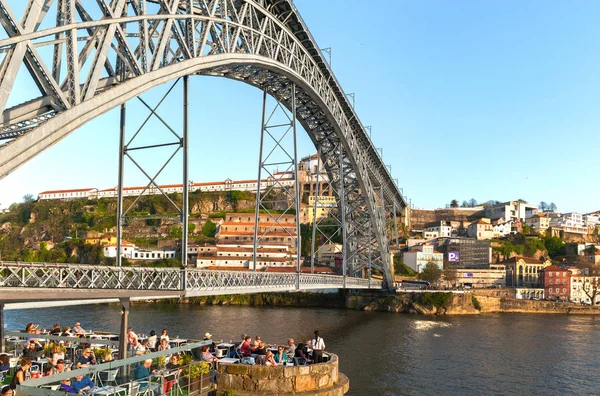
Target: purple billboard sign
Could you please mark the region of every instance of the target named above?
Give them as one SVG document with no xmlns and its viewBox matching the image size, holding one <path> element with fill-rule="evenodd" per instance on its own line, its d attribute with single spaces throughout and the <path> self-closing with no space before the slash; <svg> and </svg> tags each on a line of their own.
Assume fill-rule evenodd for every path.
<svg viewBox="0 0 600 396">
<path fill-rule="evenodd" d="M 448 252 L 448 261 L 451 262 L 459 262 L 459 252 Z"/>
</svg>

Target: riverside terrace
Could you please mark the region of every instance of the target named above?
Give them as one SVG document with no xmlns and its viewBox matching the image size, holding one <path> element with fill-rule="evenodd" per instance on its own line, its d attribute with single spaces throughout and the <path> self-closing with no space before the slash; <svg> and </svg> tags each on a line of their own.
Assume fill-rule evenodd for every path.
<svg viewBox="0 0 600 396">
<path fill-rule="evenodd" d="M 73 370 L 53 373 L 46 369 L 53 364 L 49 359 L 34 360 L 32 368 L 27 367 L 26 380 L 15 387 L 18 395 L 64 395 L 71 385 L 75 388 L 81 386 L 81 376 L 91 379 L 90 389 L 82 393 L 92 395 L 141 395 L 156 396 L 160 395 L 211 394 L 227 394 L 232 391 L 237 395 L 252 394 L 259 391 L 269 395 L 271 390 L 281 394 L 299 395 L 316 390 L 328 395 L 342 395 L 347 392 L 349 385 L 348 379 L 338 371 L 338 360 L 336 355 L 328 353 L 326 363 L 310 364 L 306 361 L 295 359 L 293 363 L 281 363 L 272 367 L 255 365 L 250 362 L 241 363 L 235 352 L 235 346 L 232 342 L 215 344 L 211 340 L 198 342 L 190 339 L 171 339 L 170 349 L 117 360 L 110 360 L 118 341 L 115 334 L 88 332 L 80 338 L 18 332 L 8 332 L 12 344 L 17 348 L 35 337 L 48 348 L 61 342 L 70 347 L 64 349 L 68 365 L 72 365 Z M 76 363 L 82 351 L 90 347 L 94 348 L 98 357 L 103 356 L 108 360 L 93 365 L 76 367 Z M 11 382 L 11 378 L 20 368 L 18 354 L 13 352 L 11 360 L 11 371 L 3 374 L 5 384 Z M 206 357 L 207 351 L 212 346 L 216 351 Z"/>
</svg>

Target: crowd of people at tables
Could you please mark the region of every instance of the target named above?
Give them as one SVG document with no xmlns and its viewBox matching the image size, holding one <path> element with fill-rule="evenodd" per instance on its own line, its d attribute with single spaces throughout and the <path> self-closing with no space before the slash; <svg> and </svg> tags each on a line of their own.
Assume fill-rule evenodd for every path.
<svg viewBox="0 0 600 396">
<path fill-rule="evenodd" d="M 254 340 L 246 334 L 242 334 L 240 342 L 234 344 L 227 357 L 240 359 L 242 363 L 271 366 L 287 364 L 303 365 L 324 362 L 323 354 L 325 343 L 316 330 L 313 339 L 296 345 L 294 339 L 288 339 L 287 345 L 267 346 L 257 334 Z M 27 338 L 20 361 L 20 365 L 13 376 L 10 384 L 1 388 L 0 396 L 12 395 L 17 386 L 28 378 L 30 369 L 35 366 L 39 367 L 38 359 L 45 356 L 45 350 L 38 337 L 32 336 Z M 170 337 L 164 328 L 159 336 L 153 329 L 147 338 L 137 335 L 130 326 L 127 331 L 128 356 L 138 356 L 157 351 L 171 350 Z M 71 371 L 65 360 L 64 342 L 60 341 L 51 349 L 51 356 L 47 356 L 47 364 L 42 375 L 44 376 Z M 73 328 L 66 326 L 62 329 L 59 324 L 54 324 L 53 329 L 48 331 L 38 329 L 39 325 L 27 324 L 25 332 L 31 334 L 46 334 L 70 337 L 85 336 L 86 332 L 78 321 Z M 96 386 L 90 377 L 79 375 L 72 380 L 67 378 L 60 382 L 60 389 L 68 393 L 79 394 L 85 393 Z M 89 344 L 83 344 L 83 349 L 75 364 L 77 369 L 113 360 L 112 354 L 108 351 L 99 362 Z M 218 344 L 212 340 L 212 335 L 207 332 L 204 336 L 204 341 L 213 341 L 208 345 L 203 345 L 199 359 L 204 362 L 215 363 L 219 360 L 216 353 Z M 145 379 L 156 374 L 156 370 L 151 370 L 152 359 L 146 359 L 143 364 L 136 366 L 134 380 Z M 172 354 L 165 368 L 170 372 L 181 370 L 179 354 Z M 10 355 L 0 355 L 0 372 L 10 370 Z M 173 385 L 174 380 L 166 380 L 164 391 L 168 392 Z"/>
</svg>

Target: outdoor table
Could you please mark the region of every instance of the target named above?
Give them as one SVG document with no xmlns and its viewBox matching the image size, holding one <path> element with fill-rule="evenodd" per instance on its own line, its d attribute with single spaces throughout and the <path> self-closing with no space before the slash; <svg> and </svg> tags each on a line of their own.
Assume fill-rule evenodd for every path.
<svg viewBox="0 0 600 396">
<path fill-rule="evenodd" d="M 48 359 L 44 358 L 40 359 L 38 359 L 38 360 L 31 363 L 35 364 L 39 364 L 40 366 L 40 372 L 43 376 L 44 370 L 44 365 L 48 363 L 49 361 Z"/>
<path fill-rule="evenodd" d="M 169 343 L 175 344 L 175 346 L 181 346 L 179 345 L 188 341 L 187 339 L 175 338 L 176 339 L 171 339 L 170 338 Z"/>
<path fill-rule="evenodd" d="M 223 358 L 218 360 L 218 363 L 225 364 L 231 364 L 238 363 L 239 361 L 239 359 L 235 358 Z"/>
<path fill-rule="evenodd" d="M 89 393 L 95 395 L 111 395 L 123 392 L 127 393 L 128 389 L 123 387 L 117 386 L 102 386 L 104 387 L 99 387 L 91 389 Z"/>
<path fill-rule="evenodd" d="M 216 346 L 217 349 L 222 349 L 227 350 L 227 352 L 225 356 L 226 357 L 230 355 L 232 348 L 236 347 L 235 346 L 235 344 L 229 343 L 221 343 L 217 345 Z"/>
</svg>

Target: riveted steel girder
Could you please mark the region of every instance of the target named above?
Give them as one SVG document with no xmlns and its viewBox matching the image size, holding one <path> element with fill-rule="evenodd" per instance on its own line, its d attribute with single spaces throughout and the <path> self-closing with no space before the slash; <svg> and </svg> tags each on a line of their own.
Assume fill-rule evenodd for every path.
<svg viewBox="0 0 600 396">
<path fill-rule="evenodd" d="M 367 253 L 377 252 L 387 284 L 391 287 L 389 248 L 385 231 L 385 217 L 376 191 L 381 192 L 386 203 L 400 212 L 406 203 L 331 70 L 323 58 L 314 39 L 291 1 L 260 0 L 122 0 L 89 2 L 80 0 L 32 0 L 21 21 L 15 17 L 9 4 L 20 0 L 0 0 L 0 22 L 9 37 L 0 41 L 0 52 L 5 54 L 0 69 L 0 106 L 3 110 L 0 138 L 9 141 L 0 147 L 0 179 L 86 122 L 131 98 L 164 82 L 189 74 L 214 75 L 240 80 L 266 90 L 285 104 L 289 98 L 281 97 L 282 87 L 297 84 L 298 119 L 316 145 L 331 156 L 325 155 L 324 165 L 330 176 L 338 172 L 348 199 L 347 214 L 348 253 L 352 256 L 355 249 L 363 249 L 368 245 Z M 25 103 L 6 108 L 20 65 L 25 65 L 41 93 Z M 58 7 L 56 21 L 42 24 L 52 26 L 39 31 L 49 7 Z M 52 56 L 45 60 L 36 49 L 50 45 Z M 369 223 L 375 239 L 367 244 L 364 228 Z M 330 150 L 337 145 L 342 147 L 343 169 L 338 164 L 339 150 Z M 364 264 L 364 260 L 354 259 L 354 272 Z M 79 48 L 74 40 L 85 42 Z M 64 70 L 62 59 L 67 61 Z"/>
</svg>

